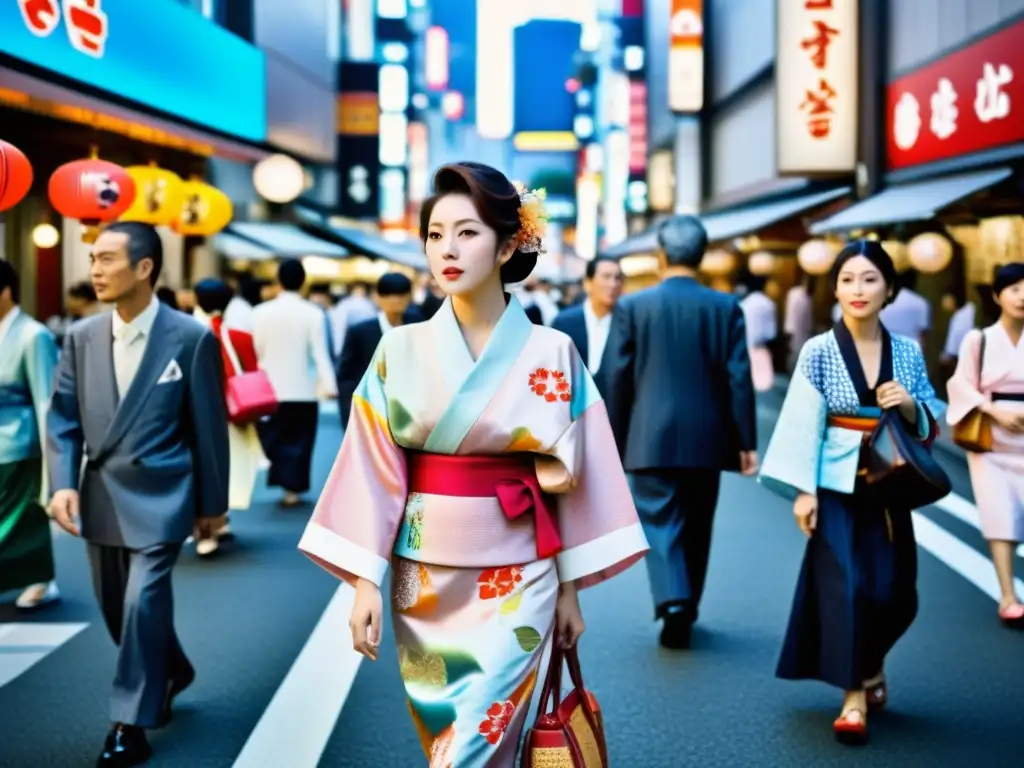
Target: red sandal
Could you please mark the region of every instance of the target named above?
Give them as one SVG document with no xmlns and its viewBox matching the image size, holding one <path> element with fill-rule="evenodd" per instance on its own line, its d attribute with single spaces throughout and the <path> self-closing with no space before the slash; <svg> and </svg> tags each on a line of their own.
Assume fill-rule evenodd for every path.
<svg viewBox="0 0 1024 768">
<path fill-rule="evenodd" d="M 865 713 L 856 707 L 843 711 L 833 724 L 833 729 L 835 737 L 839 743 L 849 746 L 861 746 L 867 743 L 868 737 Z M 859 720 L 853 721 L 848 717 L 856 712 L 860 716 Z"/>
<path fill-rule="evenodd" d="M 998 617 L 1007 628 L 1016 629 L 1024 629 L 1024 605 L 1018 602 L 1014 602 L 1007 606 L 999 608 Z"/>
</svg>

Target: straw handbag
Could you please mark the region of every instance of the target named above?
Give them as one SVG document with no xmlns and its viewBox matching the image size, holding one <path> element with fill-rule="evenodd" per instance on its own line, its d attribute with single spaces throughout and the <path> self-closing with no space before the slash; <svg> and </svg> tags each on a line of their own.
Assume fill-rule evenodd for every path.
<svg viewBox="0 0 1024 768">
<path fill-rule="evenodd" d="M 575 648 L 565 651 L 553 644 L 549 667 L 539 703 L 536 722 L 526 735 L 520 768 L 608 768 L 607 751 L 601 710 L 594 695 L 585 689 Z M 563 662 L 568 668 L 574 688 L 563 701 L 558 702 Z"/>
<path fill-rule="evenodd" d="M 954 428 L 952 437 L 954 442 L 966 451 L 977 453 L 988 452 L 992 450 L 992 420 L 978 409 L 975 409 L 958 423 Z M 981 390 L 981 374 L 984 361 L 986 339 L 984 331 L 979 331 L 980 335 L 979 353 L 977 371 L 977 390 Z"/>
</svg>

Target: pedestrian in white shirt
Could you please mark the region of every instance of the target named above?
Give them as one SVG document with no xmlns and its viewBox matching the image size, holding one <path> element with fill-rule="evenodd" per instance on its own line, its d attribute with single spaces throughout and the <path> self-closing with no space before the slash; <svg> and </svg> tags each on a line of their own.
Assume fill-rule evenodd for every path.
<svg viewBox="0 0 1024 768">
<path fill-rule="evenodd" d="M 323 310 L 298 294 L 307 279 L 301 262 L 287 259 L 279 266 L 278 277 L 281 291 L 277 297 L 257 306 L 253 312 L 253 338 L 260 369 L 265 371 L 278 398 L 279 408 L 275 415 L 260 425 L 260 436 L 270 465 L 268 485 L 284 489 L 283 506 L 292 507 L 301 504 L 301 495 L 309 490 L 312 455 L 317 432 L 319 412 L 318 399 L 321 394 L 334 398 L 337 394 L 336 382 L 327 343 Z"/>
<path fill-rule="evenodd" d="M 755 388 L 758 391 L 769 391 L 774 384 L 774 364 L 769 345 L 774 342 L 778 334 L 777 319 L 777 308 L 774 301 L 763 292 L 767 282 L 765 278 L 757 275 L 748 275 L 744 281 L 747 293 L 740 303 L 746 327 L 748 349 Z"/>
<path fill-rule="evenodd" d="M 552 327 L 570 336 L 591 374 L 596 374 L 599 369 L 608 337 L 613 311 L 623 291 L 624 277 L 618 260 L 610 257 L 600 256 L 587 263 L 585 283 L 586 299 L 578 305 L 565 309 L 557 315 L 552 323 Z"/>
<path fill-rule="evenodd" d="M 931 307 L 928 301 L 914 290 L 917 280 L 917 273 L 911 270 L 900 275 L 898 279 L 899 289 L 893 302 L 883 309 L 880 316 L 881 322 L 890 333 L 907 336 L 917 342 L 923 349 L 926 336 L 931 329 Z"/>
</svg>

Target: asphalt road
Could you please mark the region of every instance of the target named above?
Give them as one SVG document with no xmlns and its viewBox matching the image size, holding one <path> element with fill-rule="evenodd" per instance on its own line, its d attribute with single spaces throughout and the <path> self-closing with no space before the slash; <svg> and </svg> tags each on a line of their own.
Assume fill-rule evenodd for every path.
<svg viewBox="0 0 1024 768">
<path fill-rule="evenodd" d="M 920 539 L 920 617 L 889 660 L 890 709 L 870 719 L 872 743 L 861 751 L 838 746 L 829 729 L 840 702 L 839 693 L 819 684 L 780 682 L 772 676 L 804 544 L 786 504 L 750 481 L 729 475 L 723 483 L 708 588 L 692 652 L 672 653 L 659 648 L 642 565 L 581 595 L 588 630 L 581 643 L 582 670 L 605 710 L 611 765 L 624 767 L 729 766 L 898 766 L 1021 766 L 1020 727 L 1024 719 L 1024 637 L 998 625 L 982 538 L 971 522 L 970 491 L 962 461 L 947 456 L 959 503 L 923 510 L 917 522 Z M 179 634 L 199 673 L 195 685 L 179 699 L 173 725 L 152 735 L 156 766 L 237 768 L 402 767 L 425 764 L 405 706 L 393 643 L 386 637 L 379 663 L 355 663 L 347 635 L 347 592 L 294 550 L 310 509 L 279 510 L 274 492 L 262 490 L 251 510 L 234 516 L 238 542 L 211 561 L 201 561 L 188 549 L 175 574 Z M 29 618 L 0 606 L 0 768 L 74 768 L 92 765 L 107 729 L 106 702 L 115 653 L 94 605 L 82 543 L 61 535 L 55 539 L 63 603 Z M 314 481 L 322 484 L 340 436 L 335 416 L 322 418 Z M 759 409 L 763 443 L 770 432 L 773 398 L 768 395 Z"/>
</svg>

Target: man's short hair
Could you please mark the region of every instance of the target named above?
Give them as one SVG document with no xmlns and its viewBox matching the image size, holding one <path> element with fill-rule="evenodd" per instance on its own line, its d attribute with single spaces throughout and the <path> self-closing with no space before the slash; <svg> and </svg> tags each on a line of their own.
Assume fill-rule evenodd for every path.
<svg viewBox="0 0 1024 768">
<path fill-rule="evenodd" d="M 299 291 L 305 283 L 306 277 L 306 273 L 303 265 L 301 261 L 297 259 L 285 259 L 280 262 L 278 273 L 278 281 L 284 290 L 294 292 Z"/>
<path fill-rule="evenodd" d="M 662 223 L 658 230 L 658 243 L 670 265 L 695 268 L 699 266 L 707 249 L 708 241 L 707 233 L 700 219 L 691 215 L 674 215 Z"/>
<path fill-rule="evenodd" d="M 10 288 L 11 298 L 14 304 L 18 304 L 20 289 L 18 275 L 13 265 L 7 260 L 0 258 L 0 293 Z"/>
<path fill-rule="evenodd" d="M 413 289 L 413 285 L 409 278 L 405 275 L 397 272 L 383 274 L 376 285 L 376 293 L 380 296 L 407 295 L 412 293 Z"/>
<path fill-rule="evenodd" d="M 136 268 L 141 261 L 148 258 L 153 262 L 153 268 L 149 278 L 150 286 L 155 287 L 163 267 L 163 248 L 161 239 L 155 227 L 149 224 L 138 222 L 115 222 L 105 227 L 103 231 L 126 234 L 129 240 L 127 248 L 129 261 L 132 267 Z"/>
<path fill-rule="evenodd" d="M 618 266 L 620 265 L 619 259 L 615 257 L 606 255 L 599 255 L 587 262 L 586 267 L 586 278 L 590 280 L 594 279 L 599 265 L 603 262 L 612 263 Z"/>
</svg>

